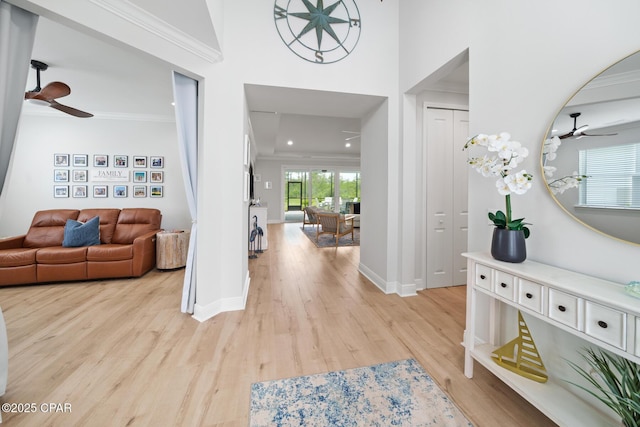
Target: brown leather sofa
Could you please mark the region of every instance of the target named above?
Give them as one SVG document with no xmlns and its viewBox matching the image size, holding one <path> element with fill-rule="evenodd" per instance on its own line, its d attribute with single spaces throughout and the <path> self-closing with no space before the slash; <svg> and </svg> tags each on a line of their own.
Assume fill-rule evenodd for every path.
<svg viewBox="0 0 640 427">
<path fill-rule="evenodd" d="M 108 278 L 139 277 L 154 268 L 156 260 L 156 233 L 161 230 L 161 213 L 158 209 L 142 208 L 128 208 L 122 209 L 102 208 L 81 210 L 63 209 L 45 210 L 36 212 L 28 232 L 24 235 L 0 239 L 0 286 L 7 285 L 86 280 Z M 70 219 L 84 222 L 99 215 L 100 244 L 91 246 L 69 247 L 62 246 L 66 221 Z"/>
</svg>

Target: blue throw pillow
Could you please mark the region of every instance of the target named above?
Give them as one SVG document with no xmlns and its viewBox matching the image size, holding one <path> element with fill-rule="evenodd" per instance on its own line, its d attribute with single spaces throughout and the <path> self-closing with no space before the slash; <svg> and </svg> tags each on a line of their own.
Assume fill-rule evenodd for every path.
<svg viewBox="0 0 640 427">
<path fill-rule="evenodd" d="M 76 247 L 98 245 L 100 244 L 99 216 L 97 216 L 84 223 L 70 219 L 68 219 L 65 225 L 64 234 L 62 245 L 64 247 Z"/>
</svg>

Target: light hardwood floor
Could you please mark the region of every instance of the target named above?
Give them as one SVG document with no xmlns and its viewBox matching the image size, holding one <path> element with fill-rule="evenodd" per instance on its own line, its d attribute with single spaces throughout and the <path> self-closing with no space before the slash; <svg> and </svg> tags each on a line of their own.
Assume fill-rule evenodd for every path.
<svg viewBox="0 0 640 427">
<path fill-rule="evenodd" d="M 179 312 L 183 270 L 167 272 L 152 271 L 138 280 L 118 280 L 0 288 L 0 303 L 6 320 L 9 339 L 10 370 L 7 390 L 0 403 L 37 404 L 37 413 L 2 413 L 5 426 L 246 426 L 248 422 L 250 386 L 253 382 L 364 366 L 414 357 L 476 426 L 548 426 L 555 425 L 478 364 L 473 381 L 463 376 L 463 349 L 461 344 L 465 315 L 465 287 L 420 291 L 418 296 L 404 298 L 384 294 L 358 273 L 359 248 L 318 249 L 299 231 L 299 224 L 269 225 L 269 250 L 249 262 L 252 279 L 246 310 L 222 314 L 202 324 Z M 70 404 L 71 412 L 42 413 L 42 403 Z"/>
</svg>

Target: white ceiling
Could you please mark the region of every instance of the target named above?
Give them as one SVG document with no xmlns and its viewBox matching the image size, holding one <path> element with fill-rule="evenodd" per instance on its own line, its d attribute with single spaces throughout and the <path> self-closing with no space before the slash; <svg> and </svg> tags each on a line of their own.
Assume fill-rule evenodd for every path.
<svg viewBox="0 0 640 427">
<path fill-rule="evenodd" d="M 360 119 L 385 101 L 385 97 L 289 88 L 254 85 L 245 85 L 245 91 L 250 112 L 252 130 L 258 146 L 258 155 L 262 157 L 297 158 L 360 158 L 360 138 L 352 138 L 360 133 Z M 348 141 L 351 147 L 344 146 Z M 293 145 L 288 145 L 288 141 L 292 141 Z"/>
<path fill-rule="evenodd" d="M 51 81 L 61 81 L 71 86 L 71 94 L 57 102 L 94 114 L 97 118 L 104 117 L 143 118 L 155 120 L 173 120 L 171 67 L 146 54 L 103 41 L 45 18 L 40 17 L 32 57 L 49 65 L 49 69 L 41 73 L 41 83 L 43 87 Z M 292 158 L 360 158 L 360 138 L 350 139 L 351 147 L 345 147 L 346 139 L 357 135 L 360 130 L 360 119 L 383 102 L 385 97 L 281 87 L 245 85 L 246 93 L 253 133 L 259 156 Z M 174 8 L 149 0 L 135 0 L 135 4 L 148 10 L 163 19 L 181 19 L 186 22 L 195 17 L 189 15 L 177 16 Z M 25 103 L 24 112 L 29 114 L 65 115 L 57 110 Z M 468 80 L 468 70 L 450 74 L 447 84 L 459 84 L 459 80 Z M 25 91 L 33 89 L 36 81 L 35 70 L 30 69 Z M 201 39 L 212 29 L 204 25 L 204 32 L 190 34 Z M 289 140 L 294 141 L 292 146 L 286 145 Z"/>
<path fill-rule="evenodd" d="M 52 81 L 62 81 L 70 86 L 72 94 L 57 100 L 61 103 L 91 113 L 97 116 L 143 116 L 169 119 L 173 119 L 171 70 L 159 61 L 154 61 L 150 56 L 136 52 L 132 52 L 81 33 L 45 18 L 41 17 L 38 23 L 32 58 L 46 63 L 50 67 L 41 73 L 41 87 Z M 26 113 L 65 115 L 57 110 L 25 103 L 23 108 Z M 26 90 L 32 90 L 36 85 L 36 71 L 30 68 Z"/>
</svg>

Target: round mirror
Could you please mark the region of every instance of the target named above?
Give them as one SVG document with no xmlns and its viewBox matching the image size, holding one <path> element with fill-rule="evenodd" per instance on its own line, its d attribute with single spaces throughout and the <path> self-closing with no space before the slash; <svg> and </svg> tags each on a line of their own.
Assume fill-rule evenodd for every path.
<svg viewBox="0 0 640 427">
<path fill-rule="evenodd" d="M 543 144 L 542 155 L 542 165 L 546 184 L 555 201 L 568 213 L 584 225 L 618 239 L 640 245 L 640 51 L 625 58 L 608 68 L 586 84 L 574 95 L 560 111 L 550 127 Z"/>
</svg>

